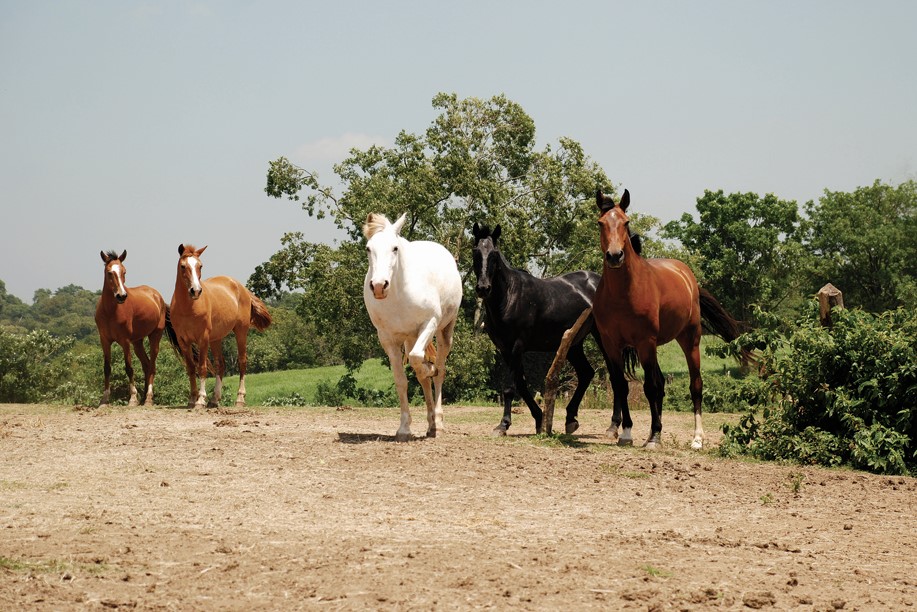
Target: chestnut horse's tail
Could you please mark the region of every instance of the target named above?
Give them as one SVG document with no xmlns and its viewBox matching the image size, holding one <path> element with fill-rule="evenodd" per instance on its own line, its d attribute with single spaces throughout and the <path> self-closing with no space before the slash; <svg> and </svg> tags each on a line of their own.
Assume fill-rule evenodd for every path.
<svg viewBox="0 0 917 612">
<path fill-rule="evenodd" d="M 177 335 L 172 324 L 171 317 L 171 313 L 169 305 L 164 306 L 166 310 L 165 319 L 165 330 L 170 344 L 180 357 L 181 354 Z"/>
<path fill-rule="evenodd" d="M 734 319 L 712 294 L 704 288 L 700 288 L 699 292 L 701 315 L 703 328 L 730 343 L 750 328 L 746 323 Z M 751 351 L 743 347 L 739 356 L 743 364 L 756 361 Z"/>
<path fill-rule="evenodd" d="M 251 322 L 252 326 L 259 331 L 264 331 L 272 322 L 272 318 L 267 308 L 261 299 L 251 293 Z"/>
</svg>

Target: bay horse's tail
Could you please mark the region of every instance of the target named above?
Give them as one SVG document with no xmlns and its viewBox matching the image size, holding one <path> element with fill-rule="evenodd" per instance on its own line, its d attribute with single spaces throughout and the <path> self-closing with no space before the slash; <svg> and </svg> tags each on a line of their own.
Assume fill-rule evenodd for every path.
<svg viewBox="0 0 917 612">
<path fill-rule="evenodd" d="M 712 294 L 704 288 L 700 288 L 699 294 L 702 323 L 704 330 L 713 333 L 728 342 L 733 341 L 750 328 L 746 323 L 734 319 Z M 751 351 L 743 347 L 740 351 L 739 357 L 743 364 L 756 361 Z"/>
<path fill-rule="evenodd" d="M 259 331 L 264 331 L 272 322 L 272 318 L 268 310 L 263 301 L 252 293 L 251 296 L 251 322 L 252 326 Z"/>
</svg>

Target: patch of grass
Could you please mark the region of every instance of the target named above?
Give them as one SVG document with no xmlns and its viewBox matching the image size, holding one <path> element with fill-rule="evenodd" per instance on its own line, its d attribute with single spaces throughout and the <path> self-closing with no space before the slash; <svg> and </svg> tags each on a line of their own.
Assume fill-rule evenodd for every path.
<svg viewBox="0 0 917 612">
<path fill-rule="evenodd" d="M 573 435 L 556 433 L 550 435 L 544 434 L 536 434 L 525 439 L 527 442 L 537 446 L 542 446 L 550 448 L 560 448 L 564 447 L 575 448 L 583 448 L 588 445 L 580 441 Z"/>
<path fill-rule="evenodd" d="M 802 491 L 804 481 L 806 477 L 803 472 L 794 472 L 789 475 L 790 477 L 790 487 L 794 497 L 799 497 Z"/>
<path fill-rule="evenodd" d="M 656 578 L 661 578 L 666 579 L 672 577 L 673 573 L 670 571 L 661 569 L 647 564 L 640 568 L 650 576 Z"/>
<path fill-rule="evenodd" d="M 769 505 L 774 503 L 775 499 L 772 494 L 768 492 L 759 498 L 763 506 L 764 505 Z"/>
</svg>

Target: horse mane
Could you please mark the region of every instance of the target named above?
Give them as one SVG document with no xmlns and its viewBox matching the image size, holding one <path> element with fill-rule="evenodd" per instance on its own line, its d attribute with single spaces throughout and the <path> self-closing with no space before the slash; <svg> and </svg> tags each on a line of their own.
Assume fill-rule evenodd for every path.
<svg viewBox="0 0 917 612">
<path fill-rule="evenodd" d="M 119 258 L 119 255 L 113 250 L 109 250 L 105 252 L 106 257 L 110 260 L 117 259 Z"/>
<path fill-rule="evenodd" d="M 362 228 L 363 235 L 367 240 L 380 231 L 381 231 L 392 224 L 384 215 L 376 213 L 369 213 L 365 222 Z"/>
<path fill-rule="evenodd" d="M 183 244 L 184 248 L 184 253 L 194 253 L 197 249 L 197 247 L 191 244 Z"/>
</svg>

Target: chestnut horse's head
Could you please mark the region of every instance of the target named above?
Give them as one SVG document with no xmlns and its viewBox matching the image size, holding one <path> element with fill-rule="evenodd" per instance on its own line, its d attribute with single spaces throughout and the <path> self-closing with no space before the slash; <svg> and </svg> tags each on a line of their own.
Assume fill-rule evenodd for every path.
<svg viewBox="0 0 917 612">
<path fill-rule="evenodd" d="M 207 247 L 206 246 L 198 249 L 191 245 L 179 244 L 178 251 L 180 256 L 177 271 L 178 278 L 182 280 L 186 288 L 191 299 L 196 300 L 200 297 L 203 291 L 202 278 L 202 263 L 199 257 Z"/>
<path fill-rule="evenodd" d="M 620 201 L 617 205 L 612 197 L 604 194 L 599 190 L 596 195 L 597 205 L 600 211 L 600 216 L 599 220 L 601 248 L 603 253 L 604 265 L 610 268 L 619 268 L 624 264 L 627 251 L 636 252 L 631 242 L 631 235 L 629 229 L 629 219 L 626 213 L 629 203 L 629 191 L 625 189 Z"/>
<path fill-rule="evenodd" d="M 369 265 L 367 276 L 368 287 L 375 299 L 381 300 L 387 297 L 397 269 L 399 260 L 399 247 L 403 240 L 399 234 L 406 221 L 406 214 L 402 214 L 393 224 L 383 215 L 376 213 L 370 213 L 363 227 L 363 233 L 367 240 L 366 250 L 368 255 Z"/>
<path fill-rule="evenodd" d="M 119 257 L 114 251 L 100 251 L 100 255 L 105 265 L 105 278 L 103 290 L 111 290 L 118 303 L 124 303 L 128 296 L 126 285 L 126 269 L 123 264 L 127 254 L 125 249 Z"/>
<path fill-rule="evenodd" d="M 486 225 L 480 226 L 475 222 L 472 229 L 474 239 L 473 252 L 473 269 L 477 279 L 476 290 L 478 297 L 485 298 L 489 297 L 492 287 L 494 274 L 500 261 L 498 254 L 497 242 L 501 234 L 501 227 L 498 223 L 492 232 Z"/>
</svg>

